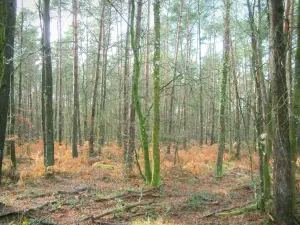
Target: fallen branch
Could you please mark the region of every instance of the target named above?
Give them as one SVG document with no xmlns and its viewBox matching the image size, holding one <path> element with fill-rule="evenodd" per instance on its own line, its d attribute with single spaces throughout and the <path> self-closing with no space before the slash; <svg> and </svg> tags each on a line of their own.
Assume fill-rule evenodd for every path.
<svg viewBox="0 0 300 225">
<path fill-rule="evenodd" d="M 246 206 L 250 205 L 249 208 L 245 208 L 247 209 L 251 209 L 255 208 L 256 210 L 256 204 L 253 204 L 252 202 L 248 202 L 242 205 L 235 206 L 228 208 L 219 210 L 215 212 L 213 212 L 203 216 L 203 218 L 212 216 L 217 215 L 225 216 L 224 215 L 239 213 L 238 212 L 238 211 L 229 212 L 227 211 L 230 211 L 234 209 L 246 207 Z M 242 212 L 240 209 L 239 212 Z M 228 212 L 229 213 L 226 213 L 224 212 Z"/>
<path fill-rule="evenodd" d="M 1 219 L 8 216 L 13 216 L 26 215 L 37 210 L 40 210 L 46 206 L 50 204 L 56 203 L 59 201 L 57 200 L 52 200 L 50 201 L 49 201 L 34 208 L 32 208 L 24 210 L 19 210 L 11 211 L 3 213 L 0 215 L 0 219 Z"/>
<path fill-rule="evenodd" d="M 47 192 L 42 194 L 34 195 L 20 196 L 15 199 L 20 200 L 29 199 L 40 198 L 41 198 L 45 197 L 61 195 L 66 194 L 74 195 L 75 194 L 81 194 L 79 193 L 83 191 L 78 190 L 64 191 L 58 190 L 60 191 L 54 192 Z"/>
<path fill-rule="evenodd" d="M 99 219 L 103 217 L 111 214 L 115 214 L 121 212 L 126 212 L 133 208 L 140 206 L 146 205 L 150 205 L 154 203 L 154 201 L 149 201 L 151 202 L 140 202 L 132 204 L 125 205 L 121 207 L 115 208 L 111 210 L 105 212 L 97 216 L 90 216 L 85 218 L 80 221 L 82 222 L 91 219 L 92 221 L 95 220 Z"/>
<path fill-rule="evenodd" d="M 100 202 L 112 200 L 118 198 L 124 198 L 137 197 L 141 197 L 146 196 L 151 194 L 151 192 L 155 191 L 158 189 L 156 188 L 152 188 L 147 190 L 140 192 L 141 193 L 129 191 L 124 193 L 120 195 L 104 198 L 102 198 L 94 200 L 96 202 Z M 152 194 L 152 197 L 160 197 L 155 195 L 154 195 Z"/>
</svg>

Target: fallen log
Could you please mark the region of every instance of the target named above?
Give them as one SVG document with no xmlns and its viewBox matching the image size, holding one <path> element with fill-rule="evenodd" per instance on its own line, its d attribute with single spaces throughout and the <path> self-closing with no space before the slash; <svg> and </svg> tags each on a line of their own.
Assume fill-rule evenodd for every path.
<svg viewBox="0 0 300 225">
<path fill-rule="evenodd" d="M 80 222 L 84 222 L 84 221 L 92 219 L 91 220 L 93 221 L 99 219 L 103 217 L 111 214 L 115 214 L 121 212 L 126 212 L 133 208 L 140 206 L 146 205 L 150 205 L 154 203 L 154 201 L 149 201 L 151 202 L 139 202 L 131 204 L 124 205 L 124 206 L 112 209 L 101 214 L 96 216 L 92 215 L 93 216 L 89 216 L 81 220 Z"/>
<path fill-rule="evenodd" d="M 207 214 L 203 216 L 203 218 L 212 216 L 217 215 L 223 216 L 226 215 L 230 214 L 228 211 L 234 210 L 234 209 L 246 207 L 247 208 L 245 209 L 254 209 L 252 210 L 256 209 L 256 204 L 251 202 L 247 202 L 247 203 L 241 205 L 235 206 L 229 208 L 223 209 Z M 235 211 L 231 212 L 231 214 L 236 214 L 234 213 L 240 214 L 236 211 L 236 213 Z M 239 210 L 239 212 L 242 212 L 242 210 Z M 248 208 L 246 206 L 250 207 Z"/>
</svg>

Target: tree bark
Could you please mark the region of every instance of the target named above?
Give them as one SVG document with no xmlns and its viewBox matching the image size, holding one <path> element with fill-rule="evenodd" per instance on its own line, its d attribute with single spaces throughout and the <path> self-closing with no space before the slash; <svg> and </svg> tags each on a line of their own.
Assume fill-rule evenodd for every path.
<svg viewBox="0 0 300 225">
<path fill-rule="evenodd" d="M 53 91 L 52 67 L 51 55 L 50 38 L 50 0 L 44 0 L 44 12 L 43 16 L 44 24 L 44 34 L 43 47 L 44 53 L 43 58 L 44 56 L 45 74 L 45 130 L 46 134 L 45 135 L 46 143 L 45 148 L 46 146 L 45 153 L 46 153 L 45 158 L 45 165 L 46 167 L 54 165 L 54 151 L 53 128 L 53 109 L 52 105 Z"/>
<path fill-rule="evenodd" d="M 139 53 L 140 41 L 141 24 L 142 8 L 142 0 L 138 1 L 135 36 L 134 33 L 134 26 L 135 4 L 134 0 L 132 0 L 131 5 L 131 25 L 130 29 L 131 37 L 131 46 L 134 54 L 134 58 L 133 81 L 133 97 L 136 113 L 138 117 L 139 121 L 140 132 L 144 158 L 144 164 L 146 183 L 151 183 L 152 175 L 150 164 L 149 155 L 149 143 L 148 137 L 145 117 L 143 115 L 139 98 L 139 89 L 140 67 Z"/>
<path fill-rule="evenodd" d="M 0 78 L 0 114 L 0 185 L 2 178 L 2 165 L 4 149 L 7 121 L 8 107 L 9 103 L 10 85 L 11 79 L 13 75 L 14 65 L 13 66 L 14 50 L 15 27 L 16 19 L 16 0 L 9 0 L 4 2 L 0 2 L 0 18 L 7 26 L 0 25 Z"/>
<path fill-rule="evenodd" d="M 270 42 L 271 76 L 272 93 L 273 97 L 274 121 L 274 141 L 273 145 L 274 153 L 274 186 L 275 208 L 275 215 L 279 221 L 288 224 L 293 224 L 292 184 L 292 172 L 291 163 L 292 157 L 289 136 L 289 122 L 286 117 L 288 114 L 288 100 L 286 83 L 285 64 L 285 51 L 286 45 L 283 30 L 284 9 L 282 0 L 269 0 L 270 18 Z"/>
<path fill-rule="evenodd" d="M 225 13 L 224 22 L 225 26 L 224 37 L 224 50 L 223 61 L 222 76 L 221 81 L 220 102 L 219 123 L 219 144 L 218 148 L 217 165 L 217 174 L 218 176 L 222 176 L 223 157 L 223 155 L 225 148 L 225 122 L 226 94 L 226 88 L 227 78 L 229 71 L 229 64 L 230 42 L 230 32 L 229 28 L 230 22 L 230 5 L 229 0 L 225 0 Z"/>
<path fill-rule="evenodd" d="M 133 152 L 128 154 L 133 154 L 135 147 L 134 141 L 135 135 L 135 131 L 131 130 L 132 133 L 129 134 L 128 116 L 129 110 L 129 100 L 128 96 L 129 82 L 129 49 L 130 29 L 130 25 L 128 22 L 127 27 L 125 45 L 124 73 L 123 84 L 123 94 L 124 100 L 123 105 L 124 103 L 123 114 L 123 152 L 124 156 L 125 168 L 125 170 L 128 164 L 128 168 L 132 168 L 132 160 L 133 158 L 131 156 L 131 162 L 127 161 L 127 157 L 129 149 L 129 142 L 128 144 L 129 138 L 133 143 L 134 144 L 130 145 L 130 151 L 132 151 Z M 132 118 L 131 116 L 133 116 L 131 112 L 132 110 L 134 111 L 136 110 L 130 108 L 130 127 L 134 126 L 135 120 L 135 116 Z M 131 11 L 131 0 L 128 0 L 128 14 L 127 21 L 130 21 Z M 130 169 L 130 172 L 132 172 L 132 169 Z"/>
<path fill-rule="evenodd" d="M 177 27 L 175 43 L 175 49 L 174 64 L 174 68 L 172 86 L 170 98 L 169 119 L 168 130 L 169 139 L 170 138 L 173 131 L 173 112 L 174 106 L 175 88 L 175 82 L 177 75 L 177 66 L 178 52 L 180 40 L 181 23 L 182 15 L 183 4 L 183 0 L 181 0 L 180 3 L 179 13 L 179 17 L 177 23 Z M 167 153 L 170 153 L 171 143 L 170 141 L 167 148 Z"/>
<path fill-rule="evenodd" d="M 160 57 L 160 0 L 154 0 L 154 23 L 155 37 L 154 44 L 155 42 L 154 49 L 155 47 L 153 66 L 154 64 L 153 81 L 153 119 L 152 136 L 153 168 L 152 176 L 152 180 L 151 184 L 156 187 L 160 185 L 160 151 L 159 147 L 160 135 L 160 62 L 161 64 Z"/>
<path fill-rule="evenodd" d="M 103 36 L 104 12 L 105 8 L 104 3 L 102 7 L 101 18 L 100 27 L 98 43 L 96 70 L 95 80 L 93 94 L 92 102 L 91 117 L 90 127 L 89 144 L 89 155 L 92 155 L 94 152 L 94 132 L 95 120 L 96 108 L 97 94 L 98 86 L 100 75 L 100 68 L 101 48 Z"/>
<path fill-rule="evenodd" d="M 77 147 L 78 141 L 78 134 L 79 136 L 78 128 L 79 124 L 78 123 L 79 119 L 78 114 L 79 107 L 78 78 L 78 21 L 77 17 L 78 11 L 77 0 L 73 0 L 73 36 L 74 40 L 73 51 L 73 99 L 73 111 L 72 132 L 72 154 L 73 158 L 77 158 L 78 156 L 78 151 Z"/>
</svg>

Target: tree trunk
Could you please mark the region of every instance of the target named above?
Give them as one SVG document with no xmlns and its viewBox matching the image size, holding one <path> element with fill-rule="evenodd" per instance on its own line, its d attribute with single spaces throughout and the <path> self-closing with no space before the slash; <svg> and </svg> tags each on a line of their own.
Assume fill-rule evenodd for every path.
<svg viewBox="0 0 300 225">
<path fill-rule="evenodd" d="M 129 48 L 130 30 L 130 26 L 128 23 L 127 27 L 125 45 L 125 51 L 124 68 L 123 89 L 124 104 L 123 113 L 123 145 L 124 151 L 123 149 L 125 169 L 128 168 L 126 167 L 131 168 L 129 171 L 130 174 L 132 171 L 132 160 L 130 161 L 127 160 L 127 155 L 130 154 L 134 155 L 133 154 L 135 148 L 134 143 L 135 133 L 135 131 L 131 130 L 131 132 L 134 132 L 129 134 L 128 116 L 129 106 L 128 92 L 129 86 L 129 54 Z M 131 116 L 133 116 L 131 112 L 132 110 L 135 111 L 135 109 L 132 109 L 133 105 L 132 105 L 130 109 L 130 126 L 134 126 L 135 120 L 135 115 L 133 119 Z M 130 21 L 131 11 L 131 0 L 128 0 L 128 16 L 127 21 Z M 130 147 L 130 153 L 128 152 L 129 150 L 128 145 L 129 137 L 133 143 Z M 131 159 L 133 159 L 132 156 Z"/>
<path fill-rule="evenodd" d="M 153 61 L 154 68 L 153 75 L 153 119 L 152 138 L 153 166 L 152 181 L 152 185 L 156 187 L 160 186 L 160 151 L 159 147 L 160 135 L 160 62 L 161 64 L 160 57 L 160 0 L 154 0 L 154 22 L 155 38 L 154 43 L 155 43 L 154 47 L 155 49 Z"/>
<path fill-rule="evenodd" d="M 219 144 L 218 148 L 217 165 L 217 175 L 222 177 L 223 155 L 225 147 L 225 122 L 226 94 L 226 88 L 227 78 L 229 71 L 229 64 L 230 42 L 230 36 L 229 32 L 230 32 L 229 28 L 230 20 L 230 5 L 229 0 L 225 0 L 225 15 L 224 22 L 225 26 L 224 37 L 224 52 L 223 61 L 222 76 L 221 81 L 220 102 L 219 123 Z"/>
<path fill-rule="evenodd" d="M 18 96 L 18 115 L 19 119 L 21 119 L 23 115 L 22 110 L 22 76 L 23 78 L 22 71 L 22 60 L 20 61 L 19 70 L 19 79 Z M 20 53 L 22 57 L 23 51 L 23 35 L 24 19 L 24 15 L 23 0 L 21 2 L 21 13 L 20 11 L 21 16 L 21 20 L 20 35 Z M 18 130 L 18 136 L 21 140 L 22 136 L 22 127 L 23 126 L 19 125 Z"/>
<path fill-rule="evenodd" d="M 8 26 L 0 26 L 0 79 L 0 114 L 0 185 L 2 178 L 2 165 L 4 149 L 6 131 L 9 100 L 10 86 L 11 79 L 13 75 L 14 65 L 13 66 L 14 50 L 15 24 L 16 22 L 16 0 L 9 0 L 4 2 L 0 2 L 0 19 Z M 4 60 L 8 60 L 4 64 Z"/>
<path fill-rule="evenodd" d="M 130 29 L 131 37 L 131 45 L 134 55 L 134 59 L 133 82 L 133 97 L 135 109 L 139 120 L 141 140 L 142 144 L 144 159 L 144 164 L 146 183 L 151 183 L 152 176 L 149 157 L 148 135 L 147 132 L 146 122 L 145 118 L 142 113 L 141 106 L 139 98 L 139 89 L 140 67 L 139 53 L 140 39 L 141 24 L 142 6 L 142 0 L 138 0 L 138 6 L 136 22 L 136 26 L 135 37 L 134 34 L 134 26 L 135 4 L 134 0 L 132 0 L 131 5 L 131 25 Z"/>
<path fill-rule="evenodd" d="M 100 27 L 98 43 L 97 58 L 96 71 L 94 87 L 93 94 L 92 102 L 91 117 L 90 129 L 89 142 L 89 155 L 92 155 L 94 152 L 94 131 L 95 122 L 96 106 L 97 96 L 98 86 L 100 75 L 100 68 L 101 48 L 103 36 L 104 12 L 105 8 L 104 3 L 102 7 L 101 18 Z"/>
<path fill-rule="evenodd" d="M 58 27 L 59 39 L 59 67 L 58 71 L 59 87 L 59 91 L 58 116 L 58 141 L 60 145 L 62 144 L 63 128 L 63 107 L 63 103 L 62 92 L 63 94 L 62 87 L 62 31 L 61 33 L 62 28 L 61 15 L 62 8 L 62 4 L 61 0 L 59 0 L 59 9 L 58 13 L 59 17 Z"/>
<path fill-rule="evenodd" d="M 50 0 L 44 0 L 44 12 L 43 16 L 44 22 L 44 34 L 43 47 L 44 53 L 43 58 L 44 56 L 45 74 L 45 130 L 46 134 L 45 135 L 46 143 L 45 148 L 46 146 L 45 153 L 45 165 L 46 167 L 54 165 L 54 151 L 53 128 L 53 109 L 52 104 L 53 92 L 52 69 L 51 55 L 50 38 Z"/>
<path fill-rule="evenodd" d="M 279 221 L 288 224 L 293 224 L 292 184 L 292 168 L 291 164 L 292 158 L 292 154 L 290 146 L 289 133 L 289 122 L 286 117 L 288 114 L 288 100 L 286 83 L 285 64 L 285 49 L 286 45 L 284 39 L 283 27 L 284 9 L 282 0 L 269 0 L 270 18 L 270 42 L 271 76 L 274 116 L 274 141 L 273 145 L 274 153 L 274 186 L 275 208 L 275 214 Z"/>
<path fill-rule="evenodd" d="M 169 118 L 168 131 L 169 138 L 171 138 L 171 137 L 173 130 L 173 112 L 174 104 L 175 86 L 175 81 L 177 77 L 177 66 L 178 52 L 180 40 L 181 22 L 182 13 L 183 5 L 183 0 L 181 0 L 180 3 L 179 13 L 179 17 L 177 23 L 177 27 L 175 43 L 175 49 L 174 66 L 174 70 L 171 93 L 170 98 Z M 171 142 L 169 142 L 167 149 L 167 153 L 170 153 Z"/>
<path fill-rule="evenodd" d="M 198 32 L 198 41 L 199 67 L 199 113 L 199 134 L 199 140 L 200 148 L 203 144 L 204 129 L 203 116 L 204 109 L 203 111 L 203 101 L 202 74 L 202 64 L 201 45 L 201 21 L 200 4 L 200 0 L 198 0 L 198 5 L 197 3 L 198 11 L 198 18 L 199 16 L 198 24 L 198 28 L 197 26 Z"/>
<path fill-rule="evenodd" d="M 297 154 L 299 151 L 299 138 L 300 119 L 299 121 L 300 115 L 300 101 L 299 103 L 300 95 L 300 17 L 298 16 L 297 25 L 298 25 L 296 30 L 298 39 L 297 40 L 297 46 L 295 58 L 295 64 L 294 85 L 294 89 L 292 103 L 292 112 L 290 132 L 290 136 L 292 152 L 292 190 L 293 208 L 293 210 L 295 206 L 296 194 L 296 184 L 295 186 L 296 180 L 296 168 Z M 298 14 L 299 16 L 300 10 L 300 4 L 298 4 Z"/>
<path fill-rule="evenodd" d="M 259 163 L 260 185 L 260 208 L 263 212 L 265 209 L 265 199 L 264 170 L 264 158 L 265 146 L 262 136 L 264 132 L 264 120 L 266 113 L 262 112 L 265 107 L 263 101 L 263 87 L 262 74 L 261 67 L 259 61 L 259 51 L 258 46 L 257 31 L 254 20 L 254 12 L 252 12 L 252 7 L 249 0 L 247 0 L 248 11 L 249 21 L 251 29 L 251 35 L 252 57 L 252 65 L 255 83 L 256 91 L 256 114 L 255 118 L 256 136 L 256 142 L 258 146 L 259 158 Z"/>
<path fill-rule="evenodd" d="M 100 114 L 100 125 L 99 130 L 98 149 L 98 154 L 100 154 L 104 145 L 105 141 L 106 131 L 105 112 L 106 99 L 107 91 L 107 63 L 108 65 L 107 58 L 107 54 L 109 46 L 110 41 L 111 27 L 111 19 L 112 21 L 111 14 L 111 7 L 109 10 L 109 21 L 107 26 L 107 40 L 105 42 L 103 38 L 103 42 L 104 47 L 103 52 L 103 58 L 102 77 L 101 87 Z M 105 27 L 103 31 L 105 32 Z M 106 35 L 103 35 L 104 38 Z"/>
</svg>

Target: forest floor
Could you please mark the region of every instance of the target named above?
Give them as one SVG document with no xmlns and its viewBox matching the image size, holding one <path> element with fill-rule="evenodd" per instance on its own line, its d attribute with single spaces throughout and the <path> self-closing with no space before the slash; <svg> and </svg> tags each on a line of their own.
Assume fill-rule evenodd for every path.
<svg viewBox="0 0 300 225">
<path fill-rule="evenodd" d="M 113 144 L 104 147 L 101 157 L 91 158 L 86 157 L 87 144 L 80 150 L 83 156 L 72 160 L 70 146 L 60 146 L 56 143 L 55 166 L 48 169 L 47 174 L 55 173 L 51 178 L 45 179 L 44 173 L 42 151 L 42 142 L 29 143 L 17 148 L 18 166 L 18 181 L 14 182 L 8 171 L 11 166 L 8 159 L 4 160 L 4 169 L 8 177 L 0 190 L 0 224 L 20 224 L 24 225 L 43 224 L 53 225 L 58 224 L 144 224 L 261 224 L 273 218 L 271 214 L 263 213 L 253 210 L 240 214 L 239 209 L 253 206 L 255 195 L 247 152 L 242 152 L 242 160 L 230 159 L 227 152 L 224 157 L 224 175 L 221 179 L 215 177 L 214 172 L 218 145 L 198 147 L 191 145 L 187 151 L 179 150 L 179 160 L 174 166 L 174 154 L 165 154 L 165 148 L 161 148 L 162 166 L 162 184 L 160 189 L 154 189 L 144 184 L 137 171 L 135 177 L 125 179 L 122 174 L 123 169 L 122 150 Z M 253 153 L 253 179 L 258 189 L 258 159 L 257 154 Z M 297 183 L 299 192 L 300 183 L 299 170 Z"/>
</svg>

